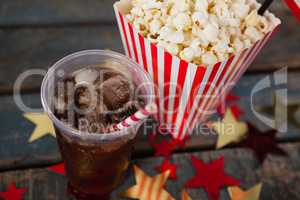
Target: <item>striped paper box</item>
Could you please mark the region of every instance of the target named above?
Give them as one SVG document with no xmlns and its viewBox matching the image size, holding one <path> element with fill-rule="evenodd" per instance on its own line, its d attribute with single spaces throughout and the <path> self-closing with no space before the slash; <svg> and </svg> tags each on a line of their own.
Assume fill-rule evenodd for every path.
<svg viewBox="0 0 300 200">
<path fill-rule="evenodd" d="M 122 11 L 130 9 L 130 0 L 123 0 L 114 5 L 115 12 L 123 44 L 127 55 L 141 66 L 149 73 L 152 78 L 155 89 L 156 97 L 156 102 L 158 106 L 158 113 L 157 118 L 161 126 L 165 128 L 176 138 L 184 138 L 185 135 L 191 133 L 192 129 L 205 120 L 213 113 L 220 102 L 232 88 L 249 66 L 271 36 L 275 29 L 267 34 L 263 39 L 257 42 L 251 47 L 236 55 L 232 56 L 227 60 L 210 66 L 198 66 L 180 59 L 179 57 L 172 55 L 163 49 L 142 36 L 128 21 Z"/>
</svg>

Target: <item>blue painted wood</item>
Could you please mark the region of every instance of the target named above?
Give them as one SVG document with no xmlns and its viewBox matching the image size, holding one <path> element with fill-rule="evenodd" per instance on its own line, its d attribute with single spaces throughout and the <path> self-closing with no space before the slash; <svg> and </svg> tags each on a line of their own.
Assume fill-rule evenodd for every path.
<svg viewBox="0 0 300 200">
<path fill-rule="evenodd" d="M 1 45 L 0 54 L 0 88 L 10 88 L 9 91 L 12 91 L 13 84 L 20 74 L 28 70 L 35 69 L 39 69 L 46 70 L 53 64 L 61 58 L 77 51 L 89 49 L 109 49 L 122 52 L 122 48 L 118 30 L 116 25 L 101 25 L 99 26 L 65 27 L 57 28 L 38 28 L 32 29 L 28 28 L 20 29 L 8 29 L 0 30 L 0 41 Z M 38 89 L 41 82 L 41 77 L 38 76 L 27 78 L 23 84 L 24 87 Z"/>
<path fill-rule="evenodd" d="M 110 22 L 114 20 L 113 10 L 112 6 L 115 0 L 87 0 L 83 1 L 79 0 L 62 0 L 42 1 L 36 0 L 16 1 L 12 1 L 2 0 L 0 6 L 0 26 L 19 25 L 53 24 L 75 23 L 106 22 Z"/>
<path fill-rule="evenodd" d="M 207 163 L 224 155 L 224 166 L 225 172 L 239 180 L 243 189 L 248 189 L 261 182 L 263 184 L 260 199 L 265 200 L 300 199 L 300 194 L 299 189 L 300 177 L 299 173 L 300 163 L 299 155 L 300 149 L 300 143 L 295 143 L 291 144 L 282 144 L 279 146 L 288 152 L 289 157 L 278 157 L 270 155 L 265 161 L 263 165 L 259 164 L 253 155 L 250 150 L 238 148 L 234 149 L 229 149 L 217 151 L 208 151 L 189 153 L 173 154 L 170 161 L 178 166 L 177 174 L 178 178 L 177 181 L 167 180 L 165 188 L 175 199 L 180 199 L 180 193 L 183 188 L 185 182 L 195 174 L 195 170 L 192 165 L 189 157 L 193 155 Z M 13 181 L 16 182 L 18 187 L 23 187 L 28 188 L 27 192 L 24 196 L 24 200 L 49 199 L 64 200 L 68 199 L 66 192 L 66 186 L 67 182 L 64 176 L 51 172 L 45 168 L 19 170 L 0 173 L 0 191 L 6 190 L 7 185 Z M 162 162 L 162 158 L 152 158 L 147 158 L 135 159 L 132 163 L 136 164 L 146 173 L 150 176 L 154 176 L 158 174 L 153 168 Z M 111 200 L 125 200 L 125 198 L 120 198 L 119 193 L 134 185 L 135 183 L 134 176 L 130 168 L 125 177 L 125 181 L 113 192 Z M 201 189 L 189 189 L 188 192 L 193 199 L 209 200 L 205 191 Z M 225 187 L 221 189 L 220 200 L 230 200 Z"/>
</svg>

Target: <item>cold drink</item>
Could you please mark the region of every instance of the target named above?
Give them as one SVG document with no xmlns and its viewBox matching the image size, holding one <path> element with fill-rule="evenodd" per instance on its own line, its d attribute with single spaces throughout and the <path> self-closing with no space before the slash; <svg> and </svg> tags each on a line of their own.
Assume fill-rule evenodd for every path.
<svg viewBox="0 0 300 200">
<path fill-rule="evenodd" d="M 124 173 L 127 169 L 137 130 L 142 123 L 136 126 L 126 128 L 119 131 L 110 131 L 111 126 L 120 122 L 137 111 L 140 107 L 152 102 L 153 90 L 148 77 L 144 71 L 138 66 L 123 56 L 112 52 L 104 51 L 84 51 L 67 57 L 58 62 L 50 69 L 45 78 L 42 85 L 42 101 L 44 108 L 54 123 L 58 142 L 63 159 L 65 164 L 67 177 L 69 181 L 69 191 L 78 199 L 108 199 L 110 194 L 122 180 Z"/>
</svg>

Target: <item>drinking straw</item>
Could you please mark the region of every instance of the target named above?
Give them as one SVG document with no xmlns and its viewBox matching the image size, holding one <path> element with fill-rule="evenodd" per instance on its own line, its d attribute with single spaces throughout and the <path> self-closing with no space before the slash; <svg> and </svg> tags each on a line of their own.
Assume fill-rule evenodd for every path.
<svg viewBox="0 0 300 200">
<path fill-rule="evenodd" d="M 157 113 L 158 111 L 157 106 L 155 103 L 152 103 L 148 104 L 143 108 L 140 109 L 135 113 L 119 123 L 114 125 L 110 127 L 110 131 L 115 131 L 120 130 L 127 127 L 133 126 L 137 124 L 143 120 L 147 118 L 151 115 L 153 115 Z"/>
<path fill-rule="evenodd" d="M 267 9 L 268 9 L 271 4 L 272 4 L 273 0 L 265 0 L 263 4 L 258 11 L 258 12 L 259 15 L 263 15 Z"/>
</svg>

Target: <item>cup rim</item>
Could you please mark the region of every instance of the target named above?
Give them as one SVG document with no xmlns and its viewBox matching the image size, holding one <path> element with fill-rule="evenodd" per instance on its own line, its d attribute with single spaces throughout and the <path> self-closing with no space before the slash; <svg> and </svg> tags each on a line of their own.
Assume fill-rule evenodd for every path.
<svg viewBox="0 0 300 200">
<path fill-rule="evenodd" d="M 81 137 L 86 139 L 109 140 L 125 136 L 130 134 L 130 129 L 134 128 L 135 126 L 126 127 L 118 131 L 107 133 L 88 133 L 82 132 L 70 126 L 68 126 L 56 117 L 46 101 L 46 93 L 49 76 L 53 74 L 61 65 L 61 64 L 71 60 L 78 57 L 86 55 L 92 55 L 92 54 L 111 57 L 112 58 L 122 60 L 122 62 L 129 66 L 133 67 L 137 70 L 143 75 L 145 80 L 146 80 L 150 83 L 152 83 L 150 75 L 140 66 L 124 55 L 110 50 L 101 50 L 96 49 L 92 50 L 85 50 L 73 53 L 62 58 L 55 63 L 50 67 L 43 80 L 41 86 L 41 102 L 44 110 L 55 125 L 56 125 L 67 130 L 63 132 L 70 133 L 74 136 Z M 149 95 L 153 98 L 149 98 L 149 103 L 154 103 L 154 97 L 153 99 L 154 92 L 154 88 L 150 87 Z M 142 120 L 140 124 L 141 124 L 146 120 Z"/>
</svg>

